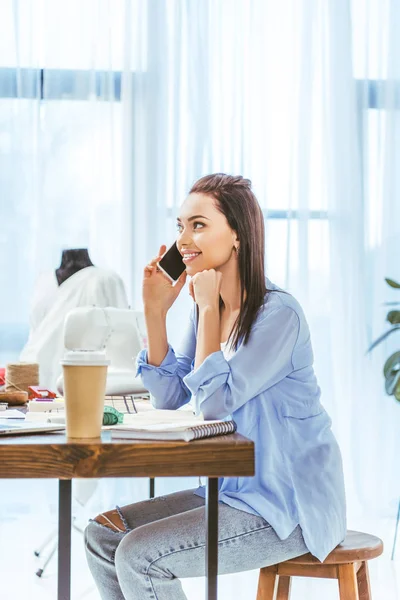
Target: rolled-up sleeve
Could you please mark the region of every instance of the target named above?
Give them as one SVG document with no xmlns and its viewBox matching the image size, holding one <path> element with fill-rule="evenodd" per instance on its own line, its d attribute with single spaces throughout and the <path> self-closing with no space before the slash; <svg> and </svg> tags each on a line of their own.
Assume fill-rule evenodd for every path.
<svg viewBox="0 0 400 600">
<path fill-rule="evenodd" d="M 228 362 L 221 351 L 210 354 L 196 370 L 188 373 L 183 380 L 184 384 L 190 391 L 193 397 L 196 414 L 202 413 L 205 419 L 222 419 L 231 414 L 250 400 L 277 383 L 293 371 L 292 355 L 299 333 L 299 317 L 292 308 L 283 305 L 272 311 L 261 320 L 255 323 L 247 346 L 242 345 Z"/>
<path fill-rule="evenodd" d="M 136 361 L 137 371 L 136 375 L 140 375 L 143 383 L 144 387 L 150 391 L 152 398 L 152 403 L 156 408 L 165 409 L 176 409 L 189 402 L 191 395 L 190 391 L 183 382 L 184 378 L 191 370 L 195 354 L 196 344 L 196 337 L 195 328 L 192 311 L 184 338 L 178 352 L 175 352 L 171 345 L 168 345 L 168 351 L 162 362 L 158 367 L 148 363 L 148 359 L 147 350 L 142 350 L 137 357 Z"/>
</svg>

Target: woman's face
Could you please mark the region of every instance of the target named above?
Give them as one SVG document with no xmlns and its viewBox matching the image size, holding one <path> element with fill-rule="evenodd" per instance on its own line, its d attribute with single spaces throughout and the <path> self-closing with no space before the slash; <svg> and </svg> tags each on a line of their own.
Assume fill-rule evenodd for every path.
<svg viewBox="0 0 400 600">
<path fill-rule="evenodd" d="M 211 196 L 200 193 L 191 193 L 181 206 L 180 215 L 177 219 L 177 227 L 178 231 L 177 244 L 178 249 L 182 255 L 188 275 L 192 276 L 198 272 L 208 269 L 220 270 L 229 262 L 235 259 L 233 247 L 237 238 L 236 233 L 229 226 L 225 216 L 216 208 L 215 199 Z"/>
</svg>

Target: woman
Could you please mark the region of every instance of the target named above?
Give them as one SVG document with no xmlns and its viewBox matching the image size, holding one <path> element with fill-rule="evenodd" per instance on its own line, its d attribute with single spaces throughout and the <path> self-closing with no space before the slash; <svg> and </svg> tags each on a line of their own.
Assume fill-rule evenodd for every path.
<svg viewBox="0 0 400 600">
<path fill-rule="evenodd" d="M 320 391 L 313 370 L 313 356 L 308 327 L 301 308 L 295 299 L 272 284 L 264 275 L 264 236 L 263 215 L 247 179 L 216 173 L 202 178 L 194 185 L 182 207 L 178 223 L 177 244 L 187 268 L 174 287 L 155 266 L 166 249 L 162 245 L 159 255 L 144 269 L 143 296 L 149 348 L 138 356 L 138 370 L 157 408 L 177 409 L 192 399 L 197 414 L 203 413 L 205 419 L 221 419 L 232 416 L 239 432 L 255 442 L 256 475 L 248 478 L 222 478 L 219 482 L 219 574 L 259 568 L 293 558 L 309 551 L 322 561 L 332 549 L 344 539 L 346 531 L 344 487 L 340 451 L 331 430 L 331 420 L 320 403 Z M 104 600 L 176 600 L 185 598 L 179 578 L 204 575 L 205 511 L 204 487 L 130 505 L 101 515 L 87 525 L 86 544 L 89 565 Z M 190 291 L 195 303 L 181 351 L 176 354 L 167 341 L 166 314 L 184 286 L 188 274 L 191 278 Z"/>
</svg>

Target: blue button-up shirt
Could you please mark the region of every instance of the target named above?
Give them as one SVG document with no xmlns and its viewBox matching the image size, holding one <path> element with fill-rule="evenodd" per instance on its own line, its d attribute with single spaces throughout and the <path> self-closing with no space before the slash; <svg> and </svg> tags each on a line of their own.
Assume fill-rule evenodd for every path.
<svg viewBox="0 0 400 600">
<path fill-rule="evenodd" d="M 267 279 L 266 284 L 269 292 L 253 326 L 247 346 L 241 345 L 228 361 L 221 350 L 208 356 L 198 368 L 194 370 L 197 326 L 196 311 L 192 311 L 188 328 L 179 352 L 175 353 L 171 346 L 161 365 L 157 367 L 148 364 L 146 350 L 140 353 L 137 360 L 138 371 L 146 388 L 152 393 L 154 407 L 165 409 L 176 409 L 192 400 L 197 415 L 201 412 L 206 420 L 233 418 L 237 425 L 237 431 L 255 442 L 255 477 L 228 477 L 219 479 L 219 500 L 235 508 L 261 516 L 268 521 L 281 539 L 287 538 L 299 523 L 302 529 L 304 540 L 310 552 L 321 561 L 346 537 L 346 517 L 343 472 L 340 450 L 331 429 L 331 420 L 320 401 L 320 390 L 313 369 L 313 355 L 308 325 L 300 305 L 291 294 L 284 293 Z M 195 492 L 204 497 L 204 487 Z"/>
</svg>

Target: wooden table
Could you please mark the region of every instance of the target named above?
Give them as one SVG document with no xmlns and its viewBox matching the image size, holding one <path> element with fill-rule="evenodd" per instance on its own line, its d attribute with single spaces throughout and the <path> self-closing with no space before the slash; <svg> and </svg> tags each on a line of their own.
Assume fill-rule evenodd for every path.
<svg viewBox="0 0 400 600">
<path fill-rule="evenodd" d="M 218 538 L 218 476 L 254 476 L 254 443 L 239 434 L 234 434 L 190 442 L 170 442 L 123 440 L 111 440 L 110 432 L 104 431 L 101 440 L 75 440 L 69 443 L 63 434 L 54 433 L 4 437 L 0 438 L 0 478 L 59 478 L 59 508 L 58 575 L 58 600 L 70 600 L 71 542 L 71 479 L 76 478 L 136 477 L 202 476 L 207 477 L 206 514 L 206 600 L 217 600 Z"/>
</svg>

